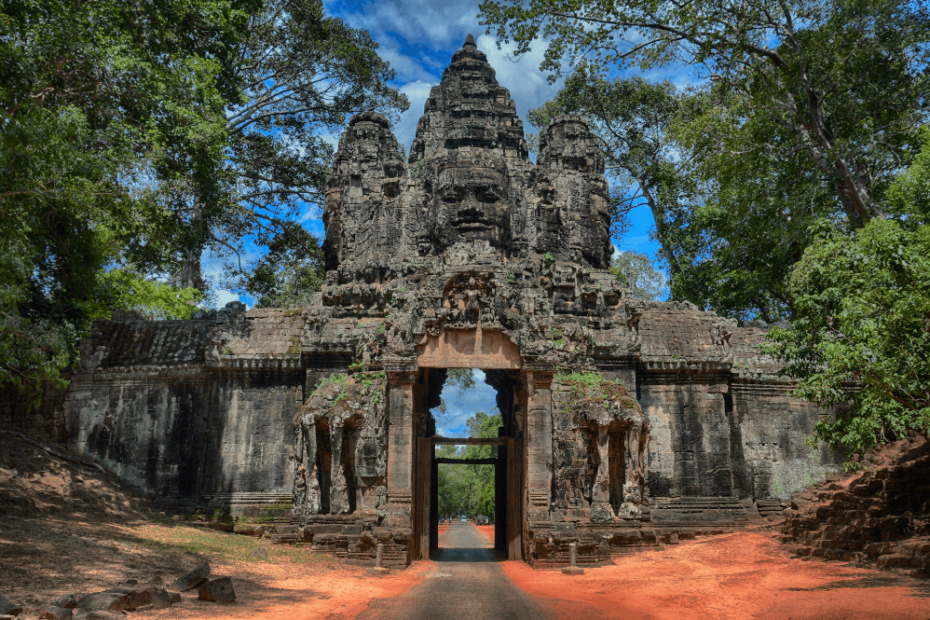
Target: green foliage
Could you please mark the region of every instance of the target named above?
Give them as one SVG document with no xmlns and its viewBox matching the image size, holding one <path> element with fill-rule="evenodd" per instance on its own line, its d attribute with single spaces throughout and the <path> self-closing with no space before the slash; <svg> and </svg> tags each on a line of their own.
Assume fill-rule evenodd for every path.
<svg viewBox="0 0 930 620">
<path fill-rule="evenodd" d="M 586 372 L 582 373 L 559 371 L 554 376 L 555 381 L 568 386 L 573 398 L 571 406 L 582 406 L 589 403 L 601 403 L 606 404 L 612 401 L 620 402 L 624 407 L 640 409 L 639 405 L 631 396 L 624 385 L 619 379 L 613 380 L 606 379 L 598 372 Z"/>
<path fill-rule="evenodd" d="M 285 245 L 293 247 L 308 245 L 305 239 L 294 239 L 293 222 L 321 203 L 334 151 L 321 134 L 340 131 L 351 114 L 374 109 L 396 120 L 409 105 L 406 97 L 389 85 L 396 75 L 387 62 L 377 55 L 377 45 L 366 31 L 349 27 L 340 19 L 327 15 L 323 0 L 266 0 L 250 15 L 246 38 L 237 50 L 237 68 L 242 90 L 240 98 L 229 102 L 223 127 L 228 136 L 230 155 L 225 172 L 234 185 L 235 207 L 204 220 L 204 245 L 238 258 L 247 239 L 269 247 L 273 254 L 283 235 Z M 314 249 L 302 265 L 291 256 L 283 271 L 297 271 L 281 280 L 262 277 L 265 291 L 277 281 L 282 289 L 259 293 L 276 299 L 268 301 L 277 306 L 304 302 L 293 280 L 313 286 L 319 250 Z M 238 281 L 239 290 L 248 291 L 253 280 L 238 261 L 226 265 Z M 260 263 L 257 267 L 269 267 L 274 264 Z"/>
<path fill-rule="evenodd" d="M 621 193 L 649 205 L 656 219 L 656 235 L 669 266 L 671 295 L 740 319 L 759 318 L 775 321 L 795 312 L 785 279 L 812 239 L 809 232 L 813 223 L 825 218 L 847 233 L 896 208 L 889 184 L 916 153 L 916 129 L 924 120 L 930 84 L 927 68 L 930 16 L 927 5 L 900 0 L 842 0 L 745 3 L 687 2 L 632 0 L 623 3 L 559 0 L 486 0 L 481 6 L 485 24 L 504 41 L 514 40 L 519 55 L 545 40 L 546 52 L 542 67 L 557 78 L 565 61 L 575 68 L 555 100 L 530 115 L 537 126 L 555 113 L 576 112 L 590 119 L 611 163 L 620 171 Z M 681 94 L 669 85 L 605 78 L 621 68 L 657 69 L 685 62 L 707 79 L 699 88 Z M 914 187 L 921 188 L 920 169 L 914 168 Z"/>
<path fill-rule="evenodd" d="M 218 208 L 226 204 L 217 170 L 223 166 L 226 142 L 222 128 L 216 129 L 226 101 L 239 95 L 230 53 L 240 41 L 250 12 L 259 3 L 216 0 L 193 0 L 153 3 L 140 0 L 103 0 L 91 3 L 20 1 L 5 2 L 0 9 L 0 237 L 5 268 L 0 278 L 4 319 L 0 323 L 5 369 L 0 378 L 22 386 L 56 374 L 74 359 L 77 342 L 94 319 L 120 307 L 147 307 L 141 297 L 160 305 L 151 312 L 183 313 L 174 294 L 182 295 L 181 306 L 195 296 L 154 285 L 144 291 L 138 283 L 142 275 L 170 272 L 190 235 L 189 207 L 194 197 Z M 123 276 L 106 276 L 116 266 L 140 276 L 127 288 Z"/>
<path fill-rule="evenodd" d="M 189 319 L 197 305 L 205 299 L 204 292 L 194 288 L 180 289 L 175 286 L 145 278 L 134 272 L 124 269 L 114 269 L 102 275 L 110 296 L 108 308 L 134 310 L 140 313 L 145 318 L 153 320 Z"/>
<path fill-rule="evenodd" d="M 924 125 L 919 130 L 918 135 L 921 147 L 910 166 L 905 172 L 894 179 L 887 193 L 887 200 L 891 211 L 897 215 L 906 217 L 907 223 L 930 224 L 930 126 Z"/>
<path fill-rule="evenodd" d="M 621 252 L 612 259 L 611 273 L 617 276 L 618 281 L 625 282 L 633 297 L 651 300 L 656 300 L 663 295 L 666 282 L 664 274 L 655 268 L 652 261 L 644 254 L 627 250 Z"/>
<path fill-rule="evenodd" d="M 470 389 L 476 384 L 472 373 L 472 369 L 456 368 L 450 368 L 446 370 L 446 385 L 456 387 L 464 391 Z"/>
<path fill-rule="evenodd" d="M 346 373 L 332 373 L 320 379 L 310 396 L 309 400 L 315 396 L 322 387 L 329 384 L 344 384 L 349 380 L 349 376 Z"/>
<path fill-rule="evenodd" d="M 438 471 L 438 494 L 439 514 L 445 516 L 464 514 L 470 517 L 485 515 L 493 519 L 495 503 L 494 465 L 459 465 L 441 464 Z M 499 413 L 491 415 L 479 411 L 467 421 L 469 437 L 492 438 L 498 437 L 498 430 L 502 424 L 502 418 Z M 436 456 L 442 458 L 486 459 L 497 457 L 497 446 L 467 446 L 463 448 L 449 445 L 437 446 Z"/>
<path fill-rule="evenodd" d="M 322 252 L 317 239 L 303 228 L 295 223 L 281 225 L 282 232 L 269 241 L 267 253 L 251 265 L 251 269 L 244 273 L 240 272 L 230 284 L 232 288 L 244 291 L 257 297 L 256 307 L 284 307 L 291 308 L 308 306 L 314 293 L 320 290 L 325 280 L 325 271 Z"/>
<path fill-rule="evenodd" d="M 78 341 L 94 318 L 109 316 L 113 309 L 133 308 L 152 318 L 185 317 L 206 287 L 200 273 L 200 255 L 206 247 L 231 256 L 242 252 L 246 240 L 270 247 L 269 256 L 254 263 L 231 265 L 232 285 L 259 297 L 260 306 L 303 306 L 321 279 L 319 243 L 292 221 L 297 213 L 320 200 L 333 149 L 317 134 L 343 125 L 348 114 L 374 108 L 394 117 L 408 106 L 405 97 L 388 84 L 394 75 L 369 35 L 325 14 L 322 0 L 98 0 L 94 2 L 11 0 L 0 4 L 0 261 L 0 350 L 4 354 L 0 381 L 35 386 L 73 362 Z"/>
<path fill-rule="evenodd" d="M 860 455 L 877 442 L 903 436 L 910 429 L 926 434 L 930 428 L 930 226 L 922 225 L 912 229 L 892 220 L 873 220 L 851 239 L 825 224 L 815 231 L 817 237 L 792 272 L 788 286 L 797 310 L 791 329 L 771 329 L 766 350 L 787 362 L 784 374 L 800 381 L 794 394 L 823 406 L 838 406 L 836 418 L 820 421 L 815 428 L 816 437 L 853 455 Z"/>
<path fill-rule="evenodd" d="M 615 276 L 617 282 L 626 287 L 631 287 L 631 282 L 628 277 L 624 274 L 622 269 L 614 266 L 609 268 L 610 273 Z"/>
<path fill-rule="evenodd" d="M 547 268 L 552 266 L 554 264 L 555 260 L 550 252 L 545 252 L 543 259 L 543 263 Z"/>
</svg>

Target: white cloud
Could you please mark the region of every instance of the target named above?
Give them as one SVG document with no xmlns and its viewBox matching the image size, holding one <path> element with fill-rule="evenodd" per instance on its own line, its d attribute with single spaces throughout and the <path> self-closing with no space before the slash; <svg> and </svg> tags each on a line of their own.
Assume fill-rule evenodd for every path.
<svg viewBox="0 0 930 620">
<path fill-rule="evenodd" d="M 405 152 L 409 153 L 415 135 L 417 124 L 424 112 L 425 103 L 429 96 L 430 90 L 439 82 L 415 81 L 407 84 L 400 88 L 401 92 L 407 96 L 410 101 L 410 107 L 401 117 L 399 121 L 393 128 L 394 133 L 398 140 L 405 148 Z"/>
<path fill-rule="evenodd" d="M 480 411 L 489 414 L 496 409 L 496 390 L 485 382 L 486 374 L 479 370 L 472 370 L 472 375 L 475 380 L 475 385 L 466 391 L 448 384 L 444 386 L 441 396 L 446 405 L 446 413 L 440 413 L 437 409 L 432 410 L 437 426 L 436 431 L 438 435 L 449 437 L 466 437 L 468 433 L 467 420 Z"/>
<path fill-rule="evenodd" d="M 498 82 L 509 90 L 516 105 L 518 114 L 524 122 L 525 128 L 532 129 L 529 125 L 526 114 L 530 109 L 538 107 L 554 97 L 563 83 L 561 79 L 554 84 L 548 84 L 546 75 L 539 70 L 546 47 L 541 43 L 533 46 L 531 51 L 517 58 L 512 55 L 514 45 L 504 45 L 498 50 L 496 39 L 489 35 L 480 35 L 477 40 L 478 48 L 487 55 L 490 65 L 495 69 Z"/>
<path fill-rule="evenodd" d="M 385 37 L 379 41 L 378 53 L 380 57 L 390 63 L 391 67 L 396 71 L 397 79 L 402 82 L 422 81 L 423 80 L 429 81 L 433 78 L 432 74 L 423 67 L 423 59 L 415 59 L 405 55 L 400 51 L 400 47 L 394 39 L 389 37 Z M 432 61 L 426 64 L 434 64 Z"/>
<path fill-rule="evenodd" d="M 366 29 L 381 43 L 378 33 L 395 32 L 409 41 L 415 41 L 437 48 L 460 45 L 468 33 L 478 33 L 481 29 L 478 18 L 478 2 L 463 3 L 457 0 L 380 0 L 353 5 L 361 12 L 346 13 L 341 16 L 353 27 Z"/>
</svg>

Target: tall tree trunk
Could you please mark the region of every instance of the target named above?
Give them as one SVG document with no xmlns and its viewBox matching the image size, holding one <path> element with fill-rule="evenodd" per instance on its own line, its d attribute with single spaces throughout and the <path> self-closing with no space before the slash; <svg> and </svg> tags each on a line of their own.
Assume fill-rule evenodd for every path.
<svg viewBox="0 0 930 620">
<path fill-rule="evenodd" d="M 199 205 L 194 208 L 190 224 L 192 233 L 190 244 L 183 252 L 182 263 L 177 278 L 177 285 L 181 288 L 194 288 L 206 293 L 206 283 L 202 276 L 201 258 L 204 246 L 204 223 Z"/>
</svg>

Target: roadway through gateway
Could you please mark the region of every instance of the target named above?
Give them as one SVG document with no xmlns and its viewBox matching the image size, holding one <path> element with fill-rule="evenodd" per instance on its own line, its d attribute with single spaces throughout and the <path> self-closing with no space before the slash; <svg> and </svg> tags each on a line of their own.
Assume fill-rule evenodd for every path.
<svg viewBox="0 0 930 620">
<path fill-rule="evenodd" d="M 376 601 L 358 618 L 368 620 L 551 620 L 556 617 L 547 609 L 512 583 L 500 566 L 504 556 L 494 551 L 486 536 L 470 522 L 463 524 L 456 521 L 440 535 L 436 570 L 426 576 L 426 580 L 400 597 Z"/>
</svg>

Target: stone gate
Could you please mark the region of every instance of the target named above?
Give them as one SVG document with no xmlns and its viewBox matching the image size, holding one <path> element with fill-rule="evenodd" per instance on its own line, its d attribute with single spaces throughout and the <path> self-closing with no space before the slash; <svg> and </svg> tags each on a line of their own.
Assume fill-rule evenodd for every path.
<svg viewBox="0 0 930 620">
<path fill-rule="evenodd" d="M 429 96 L 409 157 L 405 158 L 385 118 L 375 113 L 357 114 L 341 137 L 324 203 L 326 283 L 307 308 L 246 311 L 238 302 L 187 321 L 143 321 L 128 315 L 96 323 L 63 406 L 72 446 L 102 459 L 121 477 L 172 509 L 187 511 L 211 505 L 241 516 L 275 503 L 291 503 L 293 534 L 319 549 L 359 562 L 373 561 L 376 544 L 384 543 L 387 565 L 403 565 L 430 553 L 430 458 L 437 439 L 433 417 L 448 368 L 482 368 L 498 392 L 506 483 L 504 545 L 510 556 L 541 566 L 565 563 L 569 543 L 576 542 L 582 563 L 609 563 L 612 555 L 675 542 L 679 536 L 732 529 L 757 518 L 756 504 L 770 497 L 775 480 L 810 457 L 804 441 L 824 411 L 786 395 L 791 386 L 776 376 L 778 365 L 758 351 L 765 325 L 743 326 L 686 303 L 635 300 L 608 269 L 612 249 L 603 155 L 583 118 L 560 116 L 541 133 L 538 160 L 531 162 L 515 104 L 470 36 Z"/>
</svg>

